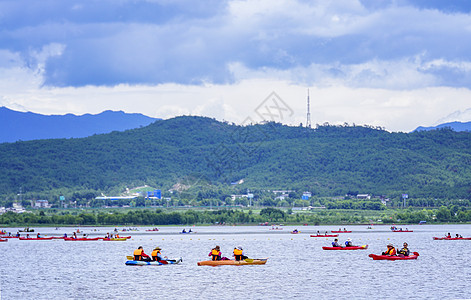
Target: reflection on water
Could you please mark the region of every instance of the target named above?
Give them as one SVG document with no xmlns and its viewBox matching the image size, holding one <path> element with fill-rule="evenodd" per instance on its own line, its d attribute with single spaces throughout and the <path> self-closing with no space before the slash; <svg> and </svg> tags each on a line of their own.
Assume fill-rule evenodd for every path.
<svg viewBox="0 0 471 300">
<path fill-rule="evenodd" d="M 59 240 L 43 241 L 21 241 L 13 239 L 0 245 L 2 256 L 1 279 L 0 283 L 1 299 L 170 299 L 293 299 L 309 299 L 352 298 L 356 299 L 401 298 L 458 299 L 471 298 L 469 283 L 471 276 L 471 265 L 469 261 L 471 241 L 433 241 L 432 236 L 441 236 L 448 232 L 471 236 L 471 225 L 407 226 L 413 233 L 391 233 L 387 226 L 379 226 L 367 231 L 365 226 L 349 226 L 353 233 L 339 235 L 340 243 L 351 237 L 355 245 L 368 244 L 370 249 L 354 251 L 325 251 L 320 247 L 331 244 L 332 238 L 310 238 L 309 234 L 339 229 L 332 226 L 301 226 L 301 234 L 293 235 L 288 233 L 295 228 L 287 226 L 284 230 L 270 231 L 268 227 L 257 226 L 195 227 L 196 234 L 179 234 L 182 228 L 161 227 L 159 232 L 128 232 L 133 238 L 125 242 L 105 242 L 101 241 L 71 242 Z M 227 266 L 215 267 L 197 266 L 196 261 L 208 259 L 207 254 L 214 245 L 220 245 L 224 256 L 231 257 L 233 248 L 241 245 L 249 257 L 258 258 L 270 257 L 267 264 L 260 266 Z M 155 246 L 160 246 L 164 255 L 174 258 L 183 257 L 183 263 L 178 265 L 135 267 L 125 266 L 126 255 L 130 255 L 137 246 L 143 246 L 148 255 Z M 411 250 L 421 253 L 417 261 L 374 261 L 368 257 L 369 253 L 381 253 L 389 241 L 398 246 L 407 240 Z M 42 228 L 40 233 L 51 235 L 71 234 L 71 229 Z M 111 232 L 113 228 L 99 228 L 98 233 L 84 227 L 85 232 L 102 235 Z"/>
</svg>

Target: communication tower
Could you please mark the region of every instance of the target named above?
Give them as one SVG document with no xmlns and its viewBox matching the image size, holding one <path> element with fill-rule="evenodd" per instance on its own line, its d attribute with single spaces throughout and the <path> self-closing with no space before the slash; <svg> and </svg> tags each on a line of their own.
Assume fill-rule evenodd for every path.
<svg viewBox="0 0 471 300">
<path fill-rule="evenodd" d="M 307 128 L 311 128 L 311 124 L 310 111 L 310 104 L 309 89 L 306 91 L 308 92 L 307 95 L 307 119 L 306 126 Z"/>
</svg>

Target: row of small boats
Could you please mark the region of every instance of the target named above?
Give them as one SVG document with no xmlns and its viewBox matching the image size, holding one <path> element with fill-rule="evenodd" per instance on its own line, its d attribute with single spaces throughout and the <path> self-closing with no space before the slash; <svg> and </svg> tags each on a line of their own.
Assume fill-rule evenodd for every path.
<svg viewBox="0 0 471 300">
<path fill-rule="evenodd" d="M 58 236 L 46 237 L 22 237 L 10 236 L 7 236 L 0 238 L 0 241 L 6 241 L 11 238 L 16 238 L 19 240 L 46 240 L 61 239 L 65 241 L 96 241 L 100 240 L 107 241 L 126 241 L 126 240 L 131 238 L 131 236 L 122 237 L 114 238 L 109 238 L 99 237 L 91 238 L 83 237 L 79 238 Z"/>
</svg>

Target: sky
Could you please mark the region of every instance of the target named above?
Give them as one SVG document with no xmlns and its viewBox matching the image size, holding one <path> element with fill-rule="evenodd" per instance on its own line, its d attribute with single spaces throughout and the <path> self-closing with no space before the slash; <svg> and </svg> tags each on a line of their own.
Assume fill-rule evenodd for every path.
<svg viewBox="0 0 471 300">
<path fill-rule="evenodd" d="M 309 90 L 311 124 L 349 124 L 379 126 L 389 131 L 409 132 L 420 126 L 431 126 L 453 121 L 471 122 L 471 0 L 264 0 L 242 1 L 207 0 L 1 0 L 0 5 L 0 105 L 14 110 L 48 114 L 96 114 L 106 110 L 122 111 L 166 119 L 182 115 L 205 116 L 239 124 L 253 123 L 270 120 L 292 125 L 307 124 L 307 99 Z"/>
</svg>

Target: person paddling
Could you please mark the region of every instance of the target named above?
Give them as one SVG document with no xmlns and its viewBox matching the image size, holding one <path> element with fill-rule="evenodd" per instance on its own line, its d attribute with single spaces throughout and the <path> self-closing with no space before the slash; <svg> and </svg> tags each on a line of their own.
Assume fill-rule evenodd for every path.
<svg viewBox="0 0 471 300">
<path fill-rule="evenodd" d="M 381 254 L 384 255 L 395 256 L 396 254 L 396 250 L 392 244 L 388 244 L 387 246 L 387 250 Z"/>
<path fill-rule="evenodd" d="M 335 238 L 333 243 L 332 241 L 332 247 L 340 247 L 342 246 L 338 243 L 338 239 L 336 238 Z"/>
<path fill-rule="evenodd" d="M 408 248 L 408 246 L 407 242 L 404 242 L 403 244 L 403 248 L 398 251 L 398 255 L 401 256 L 409 256 L 410 252 Z"/>
<path fill-rule="evenodd" d="M 159 262 L 163 260 L 162 255 L 160 250 L 162 249 L 160 247 L 156 247 L 156 249 L 155 247 L 151 254 L 153 262 L 154 261 L 159 261 Z"/>
<path fill-rule="evenodd" d="M 248 257 L 244 255 L 243 248 L 239 246 L 240 247 L 234 248 L 233 255 L 234 256 L 236 261 L 238 261 L 243 260 L 248 258 Z"/>
<path fill-rule="evenodd" d="M 145 254 L 142 246 L 139 246 L 138 249 L 134 250 L 134 260 L 139 261 L 148 261 L 152 260 L 150 258 L 147 254 Z"/>
<path fill-rule="evenodd" d="M 213 261 L 220 260 L 221 260 L 222 252 L 221 254 L 220 248 L 221 247 L 217 246 L 216 247 L 212 249 L 208 256 L 211 256 Z"/>
<path fill-rule="evenodd" d="M 345 243 L 345 247 L 354 247 L 354 246 L 351 239 L 349 238 L 348 238 Z"/>
</svg>

